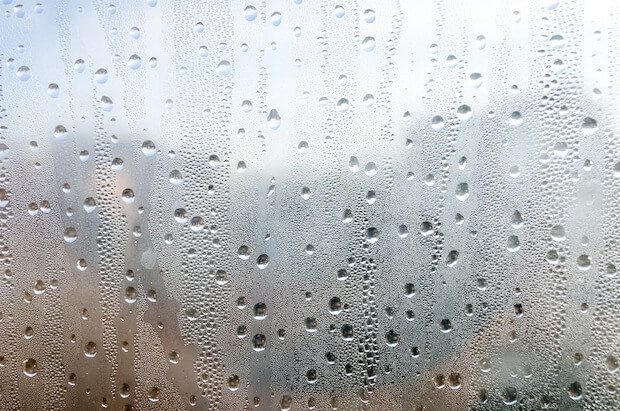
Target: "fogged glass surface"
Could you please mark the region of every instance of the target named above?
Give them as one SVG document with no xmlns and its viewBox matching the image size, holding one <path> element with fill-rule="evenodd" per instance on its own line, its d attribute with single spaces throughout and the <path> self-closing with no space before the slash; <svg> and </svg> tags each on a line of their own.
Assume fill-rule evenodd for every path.
<svg viewBox="0 0 620 411">
<path fill-rule="evenodd" d="M 620 296 L 617 267 L 620 263 L 620 3 L 609 1 L 451 1 L 289 0 L 273 1 L 57 0 L 0 0 L 0 246 L 3 268 L 0 290 L 0 410 L 188 409 L 211 410 L 283 409 L 396 410 L 500 409 L 611 410 L 620 408 Z"/>
</svg>

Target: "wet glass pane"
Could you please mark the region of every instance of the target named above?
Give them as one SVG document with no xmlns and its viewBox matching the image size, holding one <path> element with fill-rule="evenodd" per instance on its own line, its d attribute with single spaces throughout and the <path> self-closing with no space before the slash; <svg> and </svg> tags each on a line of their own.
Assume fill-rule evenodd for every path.
<svg viewBox="0 0 620 411">
<path fill-rule="evenodd" d="M 620 137 L 620 2 L 577 0 L 516 1 L 224 0 L 0 0 L 0 313 L 0 410 L 182 410 L 302 410 L 620 409 L 620 305 Z"/>
</svg>

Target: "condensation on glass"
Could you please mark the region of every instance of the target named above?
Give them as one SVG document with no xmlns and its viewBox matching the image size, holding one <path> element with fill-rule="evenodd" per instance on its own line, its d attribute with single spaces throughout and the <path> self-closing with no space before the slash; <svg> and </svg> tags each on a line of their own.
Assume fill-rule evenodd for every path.
<svg viewBox="0 0 620 411">
<path fill-rule="evenodd" d="M 302 0 L 256 1 L 0 0 L 0 248 L 3 262 L 0 287 L 0 410 L 190 409 L 209 410 L 336 409 L 391 410 L 504 409 L 620 409 L 620 276 L 616 275 L 620 257 L 620 3 L 612 1 L 438 1 Z"/>
</svg>

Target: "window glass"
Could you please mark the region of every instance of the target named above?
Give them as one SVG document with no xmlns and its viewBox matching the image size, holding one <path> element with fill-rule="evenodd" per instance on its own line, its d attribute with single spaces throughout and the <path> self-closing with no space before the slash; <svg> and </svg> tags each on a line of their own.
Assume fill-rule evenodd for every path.
<svg viewBox="0 0 620 411">
<path fill-rule="evenodd" d="M 231 0 L 90 0 L 0 0 L 0 279 L 0 409 L 44 410 L 149 409 L 177 410 L 322 409 L 405 410 L 516 409 L 619 409 L 620 266 L 620 2 L 575 0 L 513 1 Z"/>
</svg>

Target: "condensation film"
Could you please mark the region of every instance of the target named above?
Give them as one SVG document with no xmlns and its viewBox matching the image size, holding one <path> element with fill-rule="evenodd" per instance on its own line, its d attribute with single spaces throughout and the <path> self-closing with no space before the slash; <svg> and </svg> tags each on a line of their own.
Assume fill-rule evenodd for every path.
<svg viewBox="0 0 620 411">
<path fill-rule="evenodd" d="M 0 410 L 505 410 L 620 410 L 620 2 L 597 0 L 417 0 L 0 0 Z"/>
</svg>

